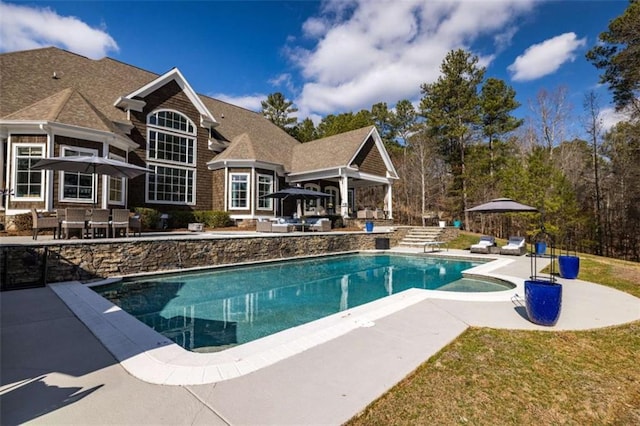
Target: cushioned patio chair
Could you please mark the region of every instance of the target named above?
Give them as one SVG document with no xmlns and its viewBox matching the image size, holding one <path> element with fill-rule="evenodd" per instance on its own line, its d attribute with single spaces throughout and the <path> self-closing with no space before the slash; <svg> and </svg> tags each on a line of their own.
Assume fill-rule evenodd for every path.
<svg viewBox="0 0 640 426">
<path fill-rule="evenodd" d="M 141 236 L 142 222 L 141 216 L 139 213 L 133 214 L 135 215 L 129 217 L 128 221 L 129 225 L 129 231 L 130 229 L 133 233 L 134 238 L 135 237 L 137 232 L 139 238 Z"/>
<path fill-rule="evenodd" d="M 327 218 L 320 218 L 309 226 L 310 231 L 325 232 L 331 231 L 331 221 Z"/>
<path fill-rule="evenodd" d="M 501 247 L 500 252 L 501 255 L 524 255 L 526 252 L 526 242 L 524 237 L 517 236 L 513 236 L 509 238 L 507 245 Z"/>
<path fill-rule="evenodd" d="M 69 230 L 73 229 L 80 229 L 80 237 L 84 238 L 86 226 L 87 212 L 86 208 L 67 208 L 65 211 L 65 217 L 61 224 L 61 232 L 64 232 L 65 238 L 69 240 L 70 236 Z"/>
<path fill-rule="evenodd" d="M 52 229 L 53 231 L 54 239 L 56 236 L 59 224 L 57 217 L 46 217 L 36 211 L 35 207 L 31 209 L 33 223 L 32 228 L 32 239 L 37 240 L 39 230 Z"/>
<path fill-rule="evenodd" d="M 129 219 L 130 213 L 128 209 L 112 209 L 112 217 L 110 222 L 112 235 L 114 238 L 120 235 L 124 231 L 125 238 L 129 236 Z"/>
<path fill-rule="evenodd" d="M 274 223 L 268 220 L 261 219 L 256 222 L 256 232 L 272 232 L 272 225 Z"/>
<path fill-rule="evenodd" d="M 103 230 L 104 237 L 108 237 L 109 233 L 109 229 L 110 219 L 109 220 L 110 212 L 108 209 L 92 209 L 90 219 L 87 223 L 87 231 L 91 231 L 92 238 L 96 238 L 96 230 Z"/>
<path fill-rule="evenodd" d="M 479 253 L 488 254 L 491 250 L 488 248 L 495 246 L 495 238 L 492 236 L 481 236 L 479 241 L 477 244 L 471 245 L 470 249 L 471 253 Z"/>
</svg>

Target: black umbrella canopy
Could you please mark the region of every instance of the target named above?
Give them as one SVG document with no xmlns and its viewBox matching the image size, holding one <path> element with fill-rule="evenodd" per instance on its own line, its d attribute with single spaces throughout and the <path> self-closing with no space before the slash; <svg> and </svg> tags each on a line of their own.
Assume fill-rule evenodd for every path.
<svg viewBox="0 0 640 426">
<path fill-rule="evenodd" d="M 281 199 L 283 200 L 288 199 L 311 200 L 319 198 L 328 198 L 332 195 L 321 192 L 312 190 L 305 189 L 300 187 L 289 187 L 278 191 L 268 194 L 260 196 L 263 198 L 270 198 Z"/>
<path fill-rule="evenodd" d="M 55 157 L 45 158 L 37 162 L 31 169 L 36 170 L 53 170 L 113 176 L 113 177 L 132 178 L 147 173 L 153 173 L 153 171 L 139 166 L 112 159 L 94 156 L 70 156 L 66 157 Z"/>
<path fill-rule="evenodd" d="M 522 204 L 508 198 L 498 198 L 491 201 L 465 210 L 465 211 L 470 212 L 490 213 L 529 212 L 538 212 L 537 208 Z"/>
</svg>

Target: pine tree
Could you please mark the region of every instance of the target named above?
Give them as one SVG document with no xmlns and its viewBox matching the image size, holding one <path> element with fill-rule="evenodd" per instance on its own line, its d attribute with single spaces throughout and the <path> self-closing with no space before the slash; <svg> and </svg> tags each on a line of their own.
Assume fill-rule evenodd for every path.
<svg viewBox="0 0 640 426">
<path fill-rule="evenodd" d="M 463 50 L 459 49 L 448 53 L 443 62 L 440 69 L 442 74 L 434 83 L 421 85 L 423 97 L 420 104 L 421 115 L 426 119 L 426 125 L 439 144 L 442 152 L 452 169 L 457 184 L 455 189 L 460 191 L 461 201 L 460 209 L 465 212 L 465 228 L 468 223 L 466 182 L 465 171 L 465 157 L 467 146 L 472 139 L 477 127 L 481 121 L 478 87 L 484 78 L 485 69 L 478 66 L 478 58 Z"/>
<path fill-rule="evenodd" d="M 279 127 L 285 130 L 297 122 L 297 117 L 290 117 L 289 115 L 298 111 L 297 108 L 293 107 L 293 102 L 287 101 L 282 93 L 277 92 L 268 95 L 267 100 L 261 102 L 262 108 L 262 114 L 270 121 Z"/>
</svg>

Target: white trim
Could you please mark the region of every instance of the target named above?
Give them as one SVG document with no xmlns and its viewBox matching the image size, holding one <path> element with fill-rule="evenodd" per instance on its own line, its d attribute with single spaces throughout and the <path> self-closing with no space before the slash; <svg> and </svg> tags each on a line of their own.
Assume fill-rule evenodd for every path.
<svg viewBox="0 0 640 426">
<path fill-rule="evenodd" d="M 42 156 L 38 158 L 46 158 L 46 143 L 26 142 L 21 142 L 17 143 L 10 143 L 11 149 L 9 153 L 11 161 L 10 179 L 8 180 L 11 184 L 14 194 L 7 197 L 7 205 L 9 201 L 16 202 L 41 202 L 45 201 L 46 193 L 46 180 L 45 171 L 41 170 L 40 196 L 36 197 L 21 197 L 17 195 L 17 163 L 16 159 L 17 153 L 17 148 L 24 147 L 40 147 L 42 151 Z"/>
<path fill-rule="evenodd" d="M 69 172 L 59 171 L 58 200 L 61 202 L 88 204 L 93 204 L 97 202 L 97 179 L 95 174 L 75 172 Z M 65 188 L 64 177 L 64 173 L 77 174 L 90 174 L 92 179 L 91 190 L 92 191 L 90 199 L 73 198 L 64 198 L 64 186 Z M 98 156 L 98 150 L 90 148 L 66 145 L 61 145 L 60 150 L 61 156 L 65 157 L 65 151 L 70 150 L 90 154 L 93 156 Z"/>
<path fill-rule="evenodd" d="M 274 212 L 274 200 L 271 198 L 266 198 L 266 200 L 269 200 L 271 205 L 270 207 L 259 207 L 260 196 L 259 189 L 260 185 L 259 181 L 260 177 L 266 177 L 271 179 L 271 192 L 275 192 L 275 180 L 276 182 L 275 176 L 262 173 L 257 173 L 256 178 L 256 209 L 262 212 L 267 211 Z"/>
<path fill-rule="evenodd" d="M 281 164 L 254 160 L 238 159 L 218 160 L 214 159 L 206 163 L 209 170 L 216 170 L 226 168 L 261 168 L 274 171 L 276 173 L 281 176 L 285 175 L 284 166 Z"/>
<path fill-rule="evenodd" d="M 192 88 L 177 67 L 158 77 L 144 86 L 133 92 L 125 96 L 118 99 L 114 105 L 120 107 L 127 109 L 127 107 L 140 107 L 134 102 L 136 97 L 144 98 L 153 92 L 157 90 L 172 80 L 177 83 L 201 115 L 201 127 L 214 127 L 219 124 L 197 94 Z"/>
<path fill-rule="evenodd" d="M 104 193 L 106 193 L 105 201 L 108 205 L 112 204 L 113 205 L 126 206 L 128 179 L 124 178 L 119 178 L 108 176 L 107 175 Z M 116 201 L 112 201 L 110 198 L 110 193 L 111 179 L 118 179 L 121 181 L 122 189 L 122 199 L 120 202 Z M 122 161 L 127 162 L 126 158 L 123 157 L 114 153 L 108 153 L 108 158 Z"/>
<path fill-rule="evenodd" d="M 166 163 L 171 165 L 196 167 L 197 163 L 197 147 L 198 143 L 196 125 L 186 115 L 178 111 L 169 109 L 162 109 L 158 110 L 155 110 L 146 115 L 146 157 L 148 162 L 161 163 Z M 192 154 L 192 162 L 184 162 L 159 158 L 150 158 L 150 134 L 152 131 L 156 133 L 162 133 L 186 139 L 191 142 Z M 172 128 L 149 124 L 149 117 L 162 111 L 166 111 L 178 114 L 186 118 L 193 127 L 195 133 L 184 132 Z M 157 143 L 156 143 L 156 154 L 158 150 Z M 187 161 L 188 159 L 188 152 L 187 154 Z"/>
<path fill-rule="evenodd" d="M 193 201 L 178 201 L 156 200 L 149 200 L 149 179 L 153 176 L 157 176 L 157 172 L 152 174 L 146 174 L 145 185 L 145 203 L 151 204 L 162 205 L 195 205 L 197 202 L 196 194 L 197 180 L 197 169 L 192 167 L 178 166 L 172 164 L 168 164 L 156 162 L 147 162 L 147 168 L 154 170 L 155 167 L 164 167 L 170 169 L 178 169 L 185 170 L 188 172 L 193 172 L 193 179 L 192 187 Z"/>
<path fill-rule="evenodd" d="M 20 134 L 43 134 L 46 132 L 50 132 L 52 136 L 63 136 L 101 143 L 106 142 L 110 145 L 126 151 L 131 151 L 139 147 L 137 144 L 128 138 L 112 132 L 99 130 L 83 127 L 60 123 L 43 120 L 26 121 L 10 120 L 0 120 L 0 132 Z"/>
<path fill-rule="evenodd" d="M 228 197 L 229 203 L 228 207 L 229 211 L 234 210 L 250 210 L 250 203 L 251 183 L 250 179 L 251 177 L 251 173 L 245 172 L 229 172 L 229 178 Z M 237 176 L 246 176 L 247 180 L 247 185 L 250 185 L 247 189 L 247 203 L 246 207 L 236 207 L 232 205 L 233 199 L 232 193 L 233 189 L 233 176 Z"/>
<path fill-rule="evenodd" d="M 397 179 L 399 178 L 394 166 L 385 148 L 381 138 L 376 128 L 372 126 L 372 128 L 368 135 L 365 137 L 360 146 L 356 151 L 353 157 L 349 160 L 348 165 L 352 164 L 356 157 L 360 152 L 366 142 L 368 141 L 369 137 L 372 137 L 377 148 L 380 154 L 387 169 L 387 176 L 392 179 Z"/>
<path fill-rule="evenodd" d="M 253 216 L 255 216 L 256 212 L 256 189 L 257 185 L 256 172 L 255 168 L 252 168 L 250 174 L 250 178 L 253 184 L 250 186 L 249 191 L 250 194 L 249 197 L 250 202 L 249 203 L 252 217 Z"/>
</svg>

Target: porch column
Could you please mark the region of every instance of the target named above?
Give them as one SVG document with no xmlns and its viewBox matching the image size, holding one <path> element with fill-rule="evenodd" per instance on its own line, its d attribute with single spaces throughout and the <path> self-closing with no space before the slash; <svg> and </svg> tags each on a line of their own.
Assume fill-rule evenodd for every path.
<svg viewBox="0 0 640 426">
<path fill-rule="evenodd" d="M 393 213 L 392 192 L 392 185 L 387 183 L 386 187 L 385 204 L 386 204 L 385 209 L 387 212 L 387 218 L 389 219 L 393 219 Z"/>
<path fill-rule="evenodd" d="M 342 217 L 349 217 L 348 194 L 348 178 L 345 174 L 340 177 L 340 184 L 339 182 L 340 190 L 340 198 L 341 202 L 340 209 L 340 213 Z"/>
</svg>

